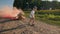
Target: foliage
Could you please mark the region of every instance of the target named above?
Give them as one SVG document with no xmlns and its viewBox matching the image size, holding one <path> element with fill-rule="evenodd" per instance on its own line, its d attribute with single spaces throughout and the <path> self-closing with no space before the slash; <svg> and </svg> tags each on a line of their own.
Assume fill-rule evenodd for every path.
<svg viewBox="0 0 60 34">
<path fill-rule="evenodd" d="M 34 1 L 36 0 L 15 0 L 13 6 L 14 6 L 18 8 L 28 8 L 26 9 L 31 8 L 36 5 L 40 5 L 40 0 L 38 1 L 39 0 Z"/>
<path fill-rule="evenodd" d="M 35 0 L 15 0 L 13 6 L 17 7 L 18 8 L 26 9 L 30 9 L 34 7 L 32 6 L 37 6 L 39 10 L 40 9 L 51 9 L 49 8 L 56 9 L 60 9 L 60 2 L 54 1 L 51 2 L 47 1 Z"/>
</svg>

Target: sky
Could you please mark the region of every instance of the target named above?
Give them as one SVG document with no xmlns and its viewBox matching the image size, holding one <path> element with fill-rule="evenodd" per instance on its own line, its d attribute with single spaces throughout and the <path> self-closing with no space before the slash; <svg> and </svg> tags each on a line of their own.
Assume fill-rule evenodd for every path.
<svg viewBox="0 0 60 34">
<path fill-rule="evenodd" d="M 60 0 L 57 1 L 60 2 Z"/>
<path fill-rule="evenodd" d="M 13 4 L 14 0 L 0 0 L 0 8 L 5 7 L 3 6 L 8 6 L 13 7 Z"/>
</svg>

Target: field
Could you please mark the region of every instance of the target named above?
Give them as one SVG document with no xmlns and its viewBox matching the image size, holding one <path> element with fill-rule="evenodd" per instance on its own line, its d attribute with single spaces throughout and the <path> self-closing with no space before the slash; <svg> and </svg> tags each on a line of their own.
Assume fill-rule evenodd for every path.
<svg viewBox="0 0 60 34">
<path fill-rule="evenodd" d="M 37 10 L 35 14 L 36 20 L 39 20 L 43 22 L 48 24 L 60 26 L 60 10 L 38 10 L 38 12 Z M 25 11 L 26 15 L 27 18 L 30 13 L 30 11 Z"/>
</svg>

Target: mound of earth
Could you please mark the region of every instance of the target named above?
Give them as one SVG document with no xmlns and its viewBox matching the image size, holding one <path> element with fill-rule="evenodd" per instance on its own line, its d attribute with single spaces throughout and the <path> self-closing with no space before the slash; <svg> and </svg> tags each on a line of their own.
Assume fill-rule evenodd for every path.
<svg viewBox="0 0 60 34">
<path fill-rule="evenodd" d="M 42 22 L 40 21 L 35 21 L 35 25 L 33 26 L 28 25 L 28 23 L 20 21 L 21 20 L 12 20 L 0 19 L 0 34 L 60 34 L 60 28 L 57 26 L 50 25 Z"/>
</svg>

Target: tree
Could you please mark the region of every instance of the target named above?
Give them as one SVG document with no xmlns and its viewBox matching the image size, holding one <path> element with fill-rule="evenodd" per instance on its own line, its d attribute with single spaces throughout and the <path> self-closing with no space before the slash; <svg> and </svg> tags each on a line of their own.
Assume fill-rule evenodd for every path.
<svg viewBox="0 0 60 34">
<path fill-rule="evenodd" d="M 13 6 L 13 7 L 17 7 L 19 10 L 19 8 L 23 8 L 25 6 L 26 0 L 15 0 Z"/>
<path fill-rule="evenodd" d="M 34 6 L 36 6 L 40 8 L 40 6 L 41 0 L 15 0 L 13 6 L 16 6 L 18 8 L 23 8 L 23 9 L 28 7 L 31 8 Z"/>
<path fill-rule="evenodd" d="M 57 0 L 51 2 L 47 0 L 43 1 L 39 0 L 15 0 L 13 6 L 18 8 L 19 9 L 20 8 L 25 9 L 29 9 L 35 7 L 33 6 L 37 6 L 39 10 L 40 9 L 42 8 L 47 9 L 51 8 L 55 9 L 56 7 L 56 9 L 60 8 L 60 2 L 57 2 Z"/>
</svg>

